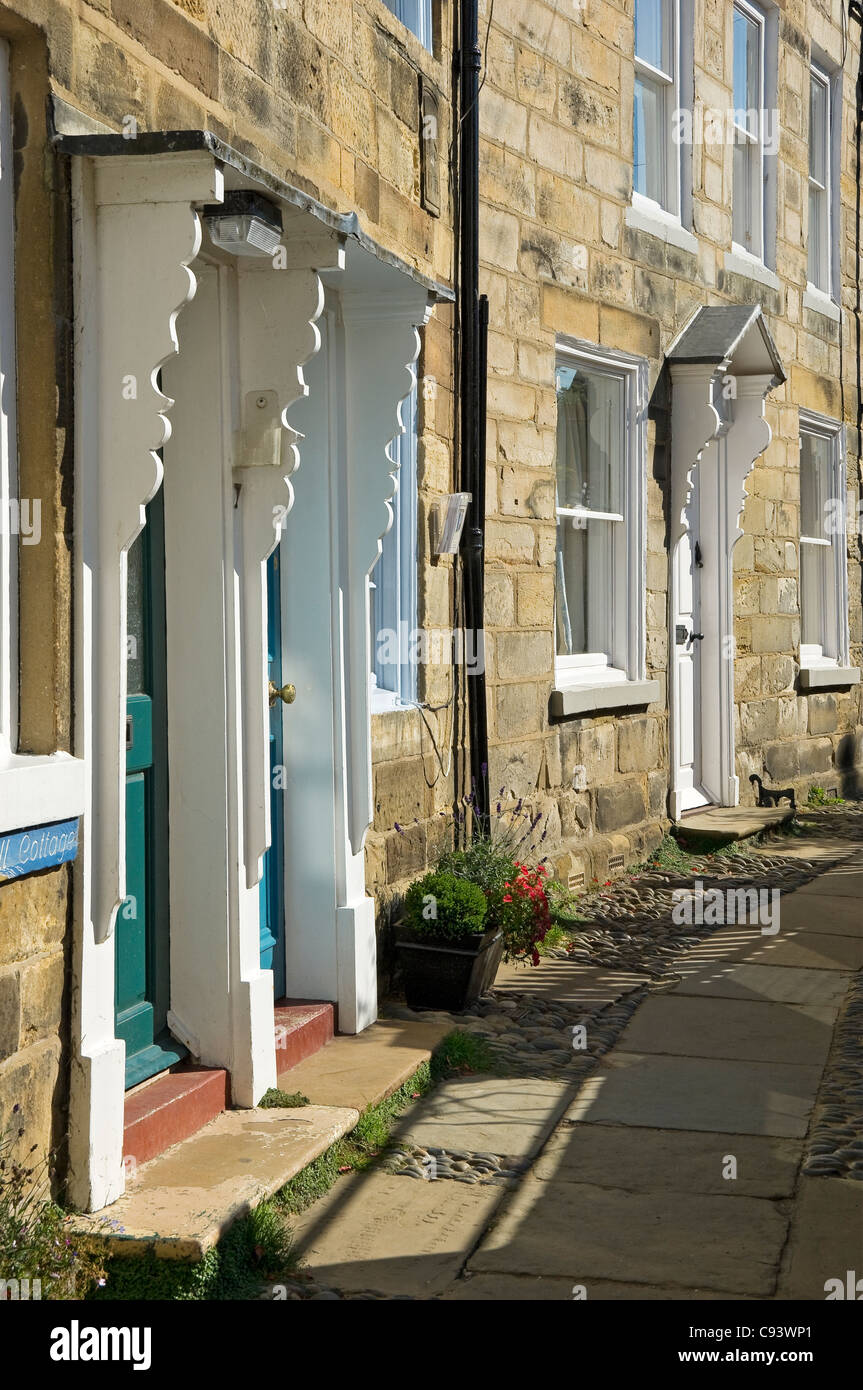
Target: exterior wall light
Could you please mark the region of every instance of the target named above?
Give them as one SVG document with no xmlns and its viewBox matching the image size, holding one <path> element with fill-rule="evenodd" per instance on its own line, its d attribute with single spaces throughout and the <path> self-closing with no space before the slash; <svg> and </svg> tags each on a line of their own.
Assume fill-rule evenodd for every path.
<svg viewBox="0 0 863 1390">
<path fill-rule="evenodd" d="M 206 206 L 203 210 L 204 219 L 213 244 L 228 254 L 243 256 L 273 256 L 281 241 L 282 231 L 282 218 L 278 207 L 265 198 L 251 191 L 228 191 L 222 204 Z"/>
</svg>

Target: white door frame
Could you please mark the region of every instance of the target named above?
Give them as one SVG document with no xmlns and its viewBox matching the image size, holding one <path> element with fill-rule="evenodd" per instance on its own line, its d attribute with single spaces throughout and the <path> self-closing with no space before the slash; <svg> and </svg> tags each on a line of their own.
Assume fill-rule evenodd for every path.
<svg viewBox="0 0 863 1390">
<path fill-rule="evenodd" d="M 747 374 L 735 370 L 735 355 L 731 352 L 724 360 L 698 363 L 672 360 L 672 463 L 669 553 L 669 705 L 671 761 L 670 816 L 677 821 L 687 808 L 687 783 L 682 755 L 687 740 L 678 693 L 680 655 L 675 640 L 675 616 L 679 610 L 679 548 L 684 537 L 686 547 L 699 539 L 703 564 L 700 576 L 700 627 L 704 634 L 700 653 L 701 701 L 693 715 L 700 722 L 701 782 L 710 801 L 722 806 L 736 806 L 740 796 L 735 764 L 733 549 L 742 533 L 740 522 L 746 497 L 745 483 L 754 463 L 770 443 L 771 431 L 764 417 L 766 394 L 777 381 L 773 369 L 754 372 L 747 353 Z M 691 537 L 689 512 L 696 469 L 699 475 L 700 537 Z"/>
</svg>

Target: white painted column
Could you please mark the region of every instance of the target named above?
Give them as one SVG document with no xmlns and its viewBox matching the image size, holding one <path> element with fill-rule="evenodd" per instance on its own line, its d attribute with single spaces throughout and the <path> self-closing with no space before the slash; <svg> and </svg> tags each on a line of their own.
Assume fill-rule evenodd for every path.
<svg viewBox="0 0 863 1390">
<path fill-rule="evenodd" d="M 377 1018 L 377 974 L 374 902 L 365 892 L 364 838 L 373 817 L 370 706 L 369 575 L 379 555 L 382 539 L 392 523 L 391 503 L 397 467 L 389 448 L 394 437 L 406 428 L 401 409 L 415 381 L 414 365 L 420 349 L 419 329 L 427 322 L 432 306 L 428 293 L 409 283 L 389 294 L 342 293 L 341 302 L 344 339 L 345 443 L 344 469 L 339 481 L 339 596 L 333 624 L 339 639 L 335 647 L 334 679 L 338 708 L 343 711 L 337 747 L 337 923 L 339 1026 L 343 1032 L 360 1032 Z"/>
<path fill-rule="evenodd" d="M 124 1045 L 114 1038 L 114 922 L 125 893 L 125 644 L 127 551 L 144 524 L 144 509 L 161 482 L 161 462 L 156 452 L 170 433 L 165 412 L 173 403 L 155 387 L 158 368 L 177 350 L 176 317 L 194 293 L 195 281 L 189 267 L 200 245 L 200 225 L 191 203 L 222 199 L 222 176 L 211 155 L 198 153 L 164 158 L 116 157 L 74 167 L 74 260 L 76 311 L 76 555 L 76 748 L 88 766 L 82 851 L 76 866 L 74 971 L 70 1116 L 70 1197 L 81 1208 L 96 1209 L 120 1196 L 124 1186 L 122 1163 Z"/>
</svg>

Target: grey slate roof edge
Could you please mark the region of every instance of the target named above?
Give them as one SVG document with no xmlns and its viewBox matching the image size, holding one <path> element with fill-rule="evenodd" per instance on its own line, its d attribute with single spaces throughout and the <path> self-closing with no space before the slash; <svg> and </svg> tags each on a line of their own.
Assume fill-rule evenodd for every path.
<svg viewBox="0 0 863 1390">
<path fill-rule="evenodd" d="M 364 231 L 356 213 L 336 213 L 307 193 L 283 181 L 246 157 L 208 130 L 186 130 L 141 132 L 133 140 L 117 133 L 72 135 L 56 134 L 52 137 L 53 147 L 60 155 L 91 158 L 149 156 L 204 151 L 270 191 L 284 202 L 311 215 L 338 234 L 354 239 L 367 253 L 411 278 L 441 302 L 454 301 L 455 295 L 451 288 L 425 275 L 393 252 L 388 251 Z"/>
<path fill-rule="evenodd" d="M 787 379 L 779 354 L 769 330 L 760 304 L 750 305 L 706 305 L 699 308 L 688 325 L 683 330 L 667 356 L 668 360 L 696 365 L 717 365 L 731 356 L 745 333 L 756 324 L 772 363 L 777 385 Z M 687 351 L 687 340 L 691 346 Z"/>
</svg>

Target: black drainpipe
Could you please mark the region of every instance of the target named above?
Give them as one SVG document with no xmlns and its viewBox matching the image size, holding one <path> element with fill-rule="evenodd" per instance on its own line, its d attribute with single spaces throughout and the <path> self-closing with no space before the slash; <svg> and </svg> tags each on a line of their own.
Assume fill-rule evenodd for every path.
<svg viewBox="0 0 863 1390">
<path fill-rule="evenodd" d="M 485 460 L 488 301 L 479 295 L 479 97 L 482 60 L 478 32 L 478 0 L 460 0 L 459 159 L 460 261 L 459 315 L 461 324 L 460 367 L 461 424 L 460 457 L 461 490 L 472 494 L 461 545 L 464 586 L 464 624 L 478 658 L 476 668 L 466 667 L 466 678 L 471 784 L 478 830 L 488 827 L 488 737 L 483 643 L 484 623 Z"/>
<path fill-rule="evenodd" d="M 855 125 L 855 182 L 856 188 L 855 211 L 855 335 L 857 390 L 857 416 L 856 420 L 858 460 L 863 454 L 863 363 L 860 358 L 863 351 L 863 325 L 863 277 L 861 273 L 861 175 L 861 139 L 863 135 L 863 0 L 849 0 L 848 14 L 850 20 L 856 20 L 860 28 L 861 47 L 855 92 L 856 100 Z M 840 355 L 840 386 L 843 379 Z M 842 342 L 842 335 L 840 331 L 840 353 Z"/>
</svg>

